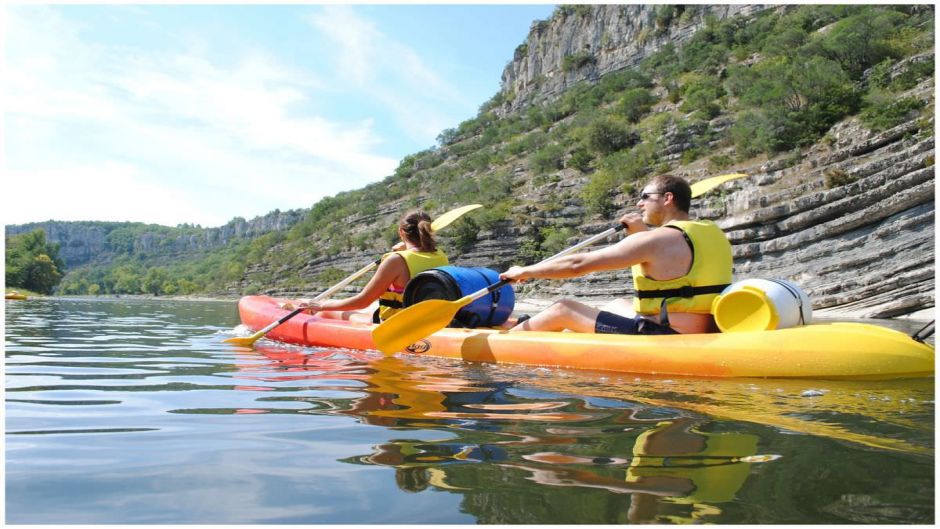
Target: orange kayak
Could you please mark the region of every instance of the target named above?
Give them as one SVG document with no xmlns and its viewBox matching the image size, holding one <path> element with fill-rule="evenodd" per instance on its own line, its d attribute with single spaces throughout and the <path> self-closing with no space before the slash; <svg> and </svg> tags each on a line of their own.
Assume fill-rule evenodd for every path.
<svg viewBox="0 0 940 529">
<path fill-rule="evenodd" d="M 462 359 L 467 361 L 507 363 L 673 376 L 886 379 L 934 376 L 934 348 L 898 331 L 866 323 L 818 323 L 789 329 L 714 334 L 645 336 L 586 334 L 569 332 L 534 332 L 508 333 L 502 330 L 445 328 L 405 348 L 404 353 Z M 369 350 L 375 349 L 371 333 L 375 325 L 326 318 L 316 315 L 299 314 L 268 333 L 266 338 L 299 345 Z M 238 303 L 241 322 L 255 332 L 289 313 L 279 307 L 283 300 L 266 296 L 245 296 Z"/>
</svg>

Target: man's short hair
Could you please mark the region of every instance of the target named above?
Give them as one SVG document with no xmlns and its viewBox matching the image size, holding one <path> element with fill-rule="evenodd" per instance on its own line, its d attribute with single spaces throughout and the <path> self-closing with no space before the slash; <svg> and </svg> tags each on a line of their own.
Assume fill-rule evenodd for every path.
<svg viewBox="0 0 940 529">
<path fill-rule="evenodd" d="M 650 183 L 653 184 L 657 192 L 664 193 L 672 193 L 674 201 L 678 209 L 686 213 L 689 212 L 691 201 L 691 187 L 685 179 L 668 174 L 662 174 L 653 178 Z"/>
</svg>

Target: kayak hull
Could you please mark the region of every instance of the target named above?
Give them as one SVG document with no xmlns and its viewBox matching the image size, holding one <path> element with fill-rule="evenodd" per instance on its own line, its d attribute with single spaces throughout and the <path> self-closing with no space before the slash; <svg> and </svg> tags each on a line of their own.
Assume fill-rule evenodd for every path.
<svg viewBox="0 0 940 529">
<path fill-rule="evenodd" d="M 934 348 L 914 340 L 904 333 L 874 325 L 861 323 L 826 323 L 773 331 L 689 335 L 637 336 L 547 332 L 510 333 L 491 329 L 443 329 L 405 348 L 402 353 L 462 359 L 467 361 L 507 363 L 673 376 L 720 377 L 893 379 L 934 376 Z M 315 315 L 299 314 L 268 333 L 266 338 L 299 345 L 371 350 L 376 349 L 371 333 L 375 325 L 325 318 Z M 242 324 L 255 332 L 288 313 L 278 305 L 284 300 L 263 296 L 246 296 L 238 302 Z"/>
</svg>

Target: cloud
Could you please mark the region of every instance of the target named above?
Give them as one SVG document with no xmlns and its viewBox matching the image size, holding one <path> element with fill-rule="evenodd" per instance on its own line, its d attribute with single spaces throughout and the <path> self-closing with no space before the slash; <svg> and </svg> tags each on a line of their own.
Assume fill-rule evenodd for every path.
<svg viewBox="0 0 940 529">
<path fill-rule="evenodd" d="M 325 82 L 260 48 L 249 46 L 222 62 L 212 58 L 212 43 L 199 39 L 169 42 L 158 51 L 92 43 L 82 38 L 82 27 L 53 8 L 30 6 L 26 8 L 7 8 L 7 59 L 4 68 L 4 178 L 19 195 L 38 198 L 4 212 L 8 223 L 54 219 L 137 220 L 172 224 L 186 222 L 217 226 L 236 216 L 252 217 L 279 208 L 309 207 L 320 198 L 375 181 L 393 172 L 398 160 L 374 153 L 381 142 L 371 118 L 350 122 L 330 121 L 319 112 L 317 95 Z"/>
<path fill-rule="evenodd" d="M 399 127 L 417 142 L 428 144 L 443 130 L 475 108 L 474 103 L 458 88 L 439 75 L 413 48 L 384 34 L 371 22 L 359 16 L 348 6 L 333 5 L 324 7 L 308 16 L 311 26 L 331 41 L 330 51 L 335 58 L 336 77 L 346 80 L 364 92 L 363 97 L 379 101 L 394 114 Z"/>
<path fill-rule="evenodd" d="M 168 225 L 177 225 L 181 218 L 201 218 L 203 206 L 198 197 L 188 196 L 182 191 L 150 182 L 135 166 L 114 162 L 107 162 L 101 165 L 63 167 L 22 172 L 16 170 L 5 172 L 7 180 L 4 187 L 12 197 L 33 197 L 26 202 L 42 201 L 44 214 L 30 218 L 31 221 L 57 220 L 102 220 L 102 210 L 106 209 L 111 220 L 131 220 Z M 13 223 L 25 221 L 20 217 L 21 211 L 6 211 L 5 217 L 12 213 Z M 144 204 L 153 204 L 159 207 L 145 207 Z M 47 192 L 54 187 L 55 193 Z"/>
</svg>

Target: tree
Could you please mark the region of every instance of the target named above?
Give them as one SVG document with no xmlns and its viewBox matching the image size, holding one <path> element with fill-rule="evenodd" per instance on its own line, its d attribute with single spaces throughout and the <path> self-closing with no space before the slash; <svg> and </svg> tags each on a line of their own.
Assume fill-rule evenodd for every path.
<svg viewBox="0 0 940 529">
<path fill-rule="evenodd" d="M 61 280 L 64 264 L 58 256 L 59 244 L 47 242 L 44 230 L 37 229 L 31 232 L 13 236 L 6 239 L 5 274 L 5 281 L 7 286 L 23 288 L 46 294 L 51 293 Z"/>
<path fill-rule="evenodd" d="M 40 254 L 33 257 L 31 264 L 27 270 L 25 283 L 23 286 L 28 289 L 45 294 L 51 293 L 56 285 L 58 285 L 62 277 L 52 259 L 47 254 Z"/>
<path fill-rule="evenodd" d="M 632 123 L 638 122 L 641 117 L 650 111 L 652 104 L 656 102 L 655 96 L 647 88 L 633 88 L 624 92 L 620 100 L 619 107 L 622 114 Z"/>
<path fill-rule="evenodd" d="M 778 152 L 809 144 L 821 137 L 834 123 L 858 110 L 861 100 L 858 92 L 848 75 L 837 62 L 820 56 L 800 56 L 794 57 L 778 56 L 764 61 L 751 69 L 737 68 L 729 69 L 728 89 L 740 97 L 739 104 L 741 108 L 731 132 L 740 152 L 745 155 L 752 155 L 758 152 Z"/>
<path fill-rule="evenodd" d="M 596 120 L 588 127 L 587 136 L 587 144 L 593 150 L 603 155 L 607 155 L 636 144 L 639 140 L 639 135 L 629 127 L 625 121 L 616 119 L 611 117 L 603 117 Z"/>
<path fill-rule="evenodd" d="M 170 277 L 165 268 L 156 267 L 148 270 L 146 274 L 142 280 L 141 289 L 147 293 L 153 294 L 154 296 L 158 296 L 164 292 L 164 285 L 170 281 Z"/>
<path fill-rule="evenodd" d="M 853 79 L 859 79 L 865 70 L 892 55 L 892 51 L 886 40 L 906 18 L 903 14 L 897 12 L 871 9 L 839 21 L 824 35 L 819 44 L 824 54 L 840 63 Z"/>
</svg>

